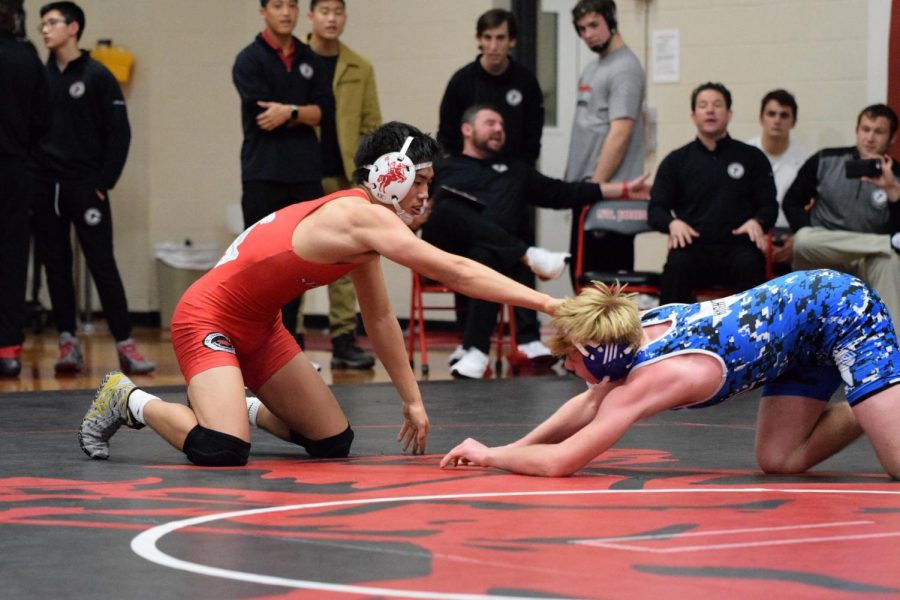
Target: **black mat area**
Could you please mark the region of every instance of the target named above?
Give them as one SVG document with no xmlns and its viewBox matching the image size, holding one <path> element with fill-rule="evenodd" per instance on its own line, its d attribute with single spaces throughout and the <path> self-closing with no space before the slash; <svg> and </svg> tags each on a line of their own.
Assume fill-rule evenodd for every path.
<svg viewBox="0 0 900 600">
<path fill-rule="evenodd" d="M 111 443 L 111 458 L 107 461 L 91 461 L 80 451 L 75 436 L 94 391 L 0 393 L 0 453 L 5 477 L 21 476 L 105 478 L 132 477 L 134 465 L 185 465 L 186 459 L 147 429 L 138 432 L 122 428 Z M 550 376 L 492 380 L 419 382 L 432 427 L 427 452 L 444 453 L 468 436 L 493 446 L 516 440 L 552 413 L 562 402 L 585 389 L 582 381 L 572 376 Z M 752 392 L 710 408 L 664 412 L 638 424 L 615 446 L 619 448 L 650 448 L 668 451 L 683 467 L 723 469 L 756 469 L 753 453 L 754 429 L 759 392 Z M 376 456 L 400 454 L 396 439 L 401 421 L 400 400 L 391 384 L 367 384 L 332 387 L 356 432 L 352 456 Z M 868 442 L 863 438 L 815 470 L 881 473 L 881 469 Z M 291 458 L 306 459 L 301 449 L 289 445 L 259 430 L 253 430 L 251 459 Z M 179 387 L 145 388 L 168 401 L 184 402 L 184 389 Z"/>
<path fill-rule="evenodd" d="M 121 430 L 112 441 L 109 461 L 90 461 L 79 449 L 75 434 L 93 391 L 0 394 L 0 557 L 4 583 L 0 598 L 144 598 L 181 597 L 218 599 L 286 594 L 284 588 L 231 581 L 165 569 L 137 557 L 129 549 L 129 541 L 142 530 L 193 514 L 283 503 L 287 494 L 341 494 L 353 481 L 321 482 L 322 461 L 308 460 L 301 450 L 255 429 L 250 463 L 246 469 L 204 469 L 189 467 L 185 458 L 150 431 Z M 350 460 L 377 468 L 391 464 L 378 488 L 405 496 L 404 468 L 417 469 L 420 476 L 448 486 L 459 480 L 459 491 L 465 491 L 467 473 L 450 474 L 437 468 L 440 455 L 468 436 L 491 445 L 505 444 L 520 437 L 554 411 L 565 400 L 584 389 L 584 384 L 570 375 L 497 380 L 424 382 L 420 384 L 432 424 L 427 457 L 402 460 L 395 440 L 401 420 L 399 397 L 389 383 L 333 387 L 357 434 Z M 775 482 L 860 483 L 876 481 L 888 484 L 867 441 L 860 440 L 804 477 L 765 477 L 756 470 L 753 453 L 754 425 L 758 394 L 749 394 L 709 409 L 667 412 L 636 425 L 617 445 L 616 450 L 632 450 L 643 458 L 636 462 L 606 461 L 601 457 L 578 476 L 589 486 L 593 477 L 621 477 L 612 487 L 639 489 L 651 481 L 701 474 L 720 485 L 760 485 Z M 259 471 L 274 461 L 291 464 L 295 477 L 265 477 Z M 183 388 L 150 389 L 165 399 L 184 402 Z M 318 483 L 303 482 L 303 465 L 318 466 Z M 549 482 L 530 478 L 536 486 Z"/>
</svg>

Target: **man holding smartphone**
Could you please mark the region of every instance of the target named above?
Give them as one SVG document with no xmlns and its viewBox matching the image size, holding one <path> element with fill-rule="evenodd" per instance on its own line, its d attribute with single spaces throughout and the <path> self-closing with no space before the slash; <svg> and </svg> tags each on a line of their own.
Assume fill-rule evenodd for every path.
<svg viewBox="0 0 900 600">
<path fill-rule="evenodd" d="M 859 114 L 856 129 L 856 146 L 820 150 L 806 161 L 784 198 L 783 209 L 792 229 L 795 233 L 793 267 L 797 269 L 832 268 L 852 274 L 865 281 L 881 295 L 891 315 L 895 328 L 900 326 L 900 169 L 886 152 L 897 135 L 898 121 L 896 113 L 883 103 L 865 107 Z"/>
</svg>

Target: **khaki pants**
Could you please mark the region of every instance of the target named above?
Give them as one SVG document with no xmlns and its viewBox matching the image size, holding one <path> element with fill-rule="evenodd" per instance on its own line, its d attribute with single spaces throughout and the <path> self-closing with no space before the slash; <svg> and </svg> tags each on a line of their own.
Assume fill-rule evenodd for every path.
<svg viewBox="0 0 900 600">
<path fill-rule="evenodd" d="M 900 255 L 891 248 L 889 234 L 874 234 L 824 229 L 819 227 L 804 227 L 797 232 L 794 238 L 793 257 L 793 268 L 798 269 L 830 268 L 851 274 L 863 280 L 879 294 L 891 315 L 895 330 L 900 332 Z"/>
<path fill-rule="evenodd" d="M 330 335 L 332 339 L 341 335 L 354 332 L 356 328 L 357 300 L 354 287 L 349 277 L 345 276 L 328 285 L 329 309 L 329 321 Z M 330 177 L 322 180 L 324 191 L 328 194 L 351 187 L 351 183 L 343 177 Z M 301 318 L 298 327 L 301 333 L 305 332 Z M 303 314 L 303 303 L 301 299 L 300 314 Z"/>
</svg>

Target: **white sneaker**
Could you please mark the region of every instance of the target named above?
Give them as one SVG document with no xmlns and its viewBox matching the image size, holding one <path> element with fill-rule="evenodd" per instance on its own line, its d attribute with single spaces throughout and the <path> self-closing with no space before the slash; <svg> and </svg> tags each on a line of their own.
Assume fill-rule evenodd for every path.
<svg viewBox="0 0 900 600">
<path fill-rule="evenodd" d="M 524 344 L 518 344 L 518 350 L 524 354 L 526 358 L 531 359 L 546 357 L 552 355 L 548 347 L 539 340 L 537 340 Z"/>
<path fill-rule="evenodd" d="M 454 351 L 450 354 L 448 358 L 449 366 L 455 365 L 458 361 L 462 359 L 466 352 L 465 348 L 462 345 L 458 345 Z"/>
<path fill-rule="evenodd" d="M 490 360 L 488 356 L 478 349 L 473 347 L 468 349 L 465 353 L 451 368 L 450 372 L 453 377 L 458 378 L 479 379 L 483 378 L 488 368 Z"/>
<path fill-rule="evenodd" d="M 539 340 L 537 340 L 524 344 L 520 344 L 516 347 L 535 368 L 548 368 L 552 366 L 558 361 L 557 357 L 553 356 L 548 347 Z"/>
<path fill-rule="evenodd" d="M 550 280 L 558 278 L 564 272 L 567 262 L 571 256 L 568 252 L 552 252 L 546 249 L 539 247 L 529 247 L 525 253 L 526 262 L 530 269 L 539 277 L 543 279 Z"/>
</svg>

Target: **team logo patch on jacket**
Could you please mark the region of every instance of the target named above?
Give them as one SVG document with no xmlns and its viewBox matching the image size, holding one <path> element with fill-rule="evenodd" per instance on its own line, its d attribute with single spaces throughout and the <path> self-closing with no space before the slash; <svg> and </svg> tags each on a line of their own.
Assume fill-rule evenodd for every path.
<svg viewBox="0 0 900 600">
<path fill-rule="evenodd" d="M 86 87 L 83 81 L 78 81 L 71 84 L 69 88 L 69 93 L 72 98 L 80 98 L 85 94 Z"/>
<path fill-rule="evenodd" d="M 235 354 L 235 352 L 232 341 L 225 335 L 221 333 L 215 332 L 209 334 L 204 338 L 203 345 L 208 348 L 214 351 L 221 351 Z"/>
</svg>

